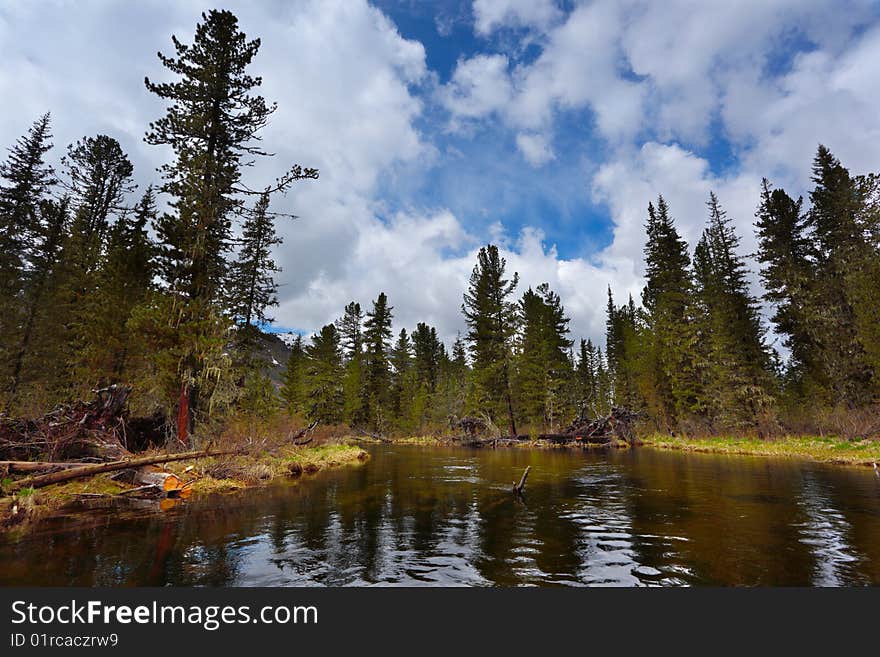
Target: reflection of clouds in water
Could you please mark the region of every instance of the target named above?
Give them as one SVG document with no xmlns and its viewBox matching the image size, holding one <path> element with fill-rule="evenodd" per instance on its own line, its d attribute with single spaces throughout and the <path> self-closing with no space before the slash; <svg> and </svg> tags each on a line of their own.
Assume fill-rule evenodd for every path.
<svg viewBox="0 0 880 657">
<path fill-rule="evenodd" d="M 800 542 L 808 546 L 816 561 L 814 577 L 812 584 L 818 586 L 840 586 L 852 582 L 853 574 L 849 565 L 859 561 L 859 557 L 853 554 L 848 538 L 851 528 L 843 514 L 832 506 L 831 500 L 821 483 L 816 480 L 812 472 L 806 471 L 803 477 L 803 485 L 798 496 L 798 505 L 806 517 L 805 521 L 795 524 L 801 535 Z"/>
<path fill-rule="evenodd" d="M 586 467 L 574 476 L 580 490 L 574 505 L 562 518 L 577 524 L 581 532 L 579 550 L 582 567 L 577 576 L 581 583 L 596 586 L 623 586 L 684 585 L 691 574 L 690 569 L 680 564 L 661 565 L 662 570 L 657 568 L 660 564 L 640 564 L 637 560 L 636 544 L 655 544 L 663 548 L 663 554 L 672 554 L 671 548 L 676 541 L 687 540 L 678 537 L 634 533 L 626 502 L 627 491 L 624 479 L 618 472 L 609 471 L 607 462 Z"/>
</svg>

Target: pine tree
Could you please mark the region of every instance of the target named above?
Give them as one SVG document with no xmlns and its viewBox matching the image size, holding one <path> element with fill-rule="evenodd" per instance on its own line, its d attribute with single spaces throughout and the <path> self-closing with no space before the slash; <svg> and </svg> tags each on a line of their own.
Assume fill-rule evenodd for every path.
<svg viewBox="0 0 880 657">
<path fill-rule="evenodd" d="M 284 370 L 280 392 L 281 397 L 289 414 L 296 414 L 304 411 L 304 387 L 306 383 L 306 356 L 302 342 L 302 336 L 298 335 L 293 344 Z"/>
<path fill-rule="evenodd" d="M 173 212 L 159 218 L 155 228 L 161 244 L 159 270 L 169 288 L 187 300 L 177 319 L 179 325 L 200 325 L 200 319 L 215 312 L 211 305 L 222 300 L 227 264 L 225 257 L 229 249 L 232 216 L 243 207 L 241 171 L 256 156 L 269 155 L 258 146 L 258 134 L 276 108 L 253 91 L 262 81 L 246 72 L 261 45 L 259 39 L 248 41 L 232 12 L 213 10 L 201 16 L 192 45 L 185 45 L 172 36 L 175 56 L 159 55 L 161 63 L 179 79 L 166 83 L 154 83 L 145 78 L 146 88 L 170 104 L 165 116 L 152 123 L 145 139 L 149 144 L 171 146 L 175 161 L 160 168 L 165 181 L 161 190 L 170 196 Z M 199 383 L 205 378 L 199 356 L 199 333 L 183 329 L 179 334 L 195 336 L 196 341 L 185 348 L 177 366 L 181 387 L 178 404 L 178 426 L 184 440 L 192 432 L 194 416 L 199 407 Z M 294 166 L 271 191 L 281 190 L 297 179 L 317 177 L 317 171 Z"/>
<path fill-rule="evenodd" d="M 559 297 L 543 283 L 536 292 L 530 288 L 524 293 L 519 305 L 520 340 L 517 362 L 517 387 L 521 410 L 531 424 L 534 432 L 539 426 L 548 425 L 553 426 L 557 420 L 570 413 L 568 399 L 564 392 L 571 373 L 568 351 L 572 343 L 567 337 L 569 320 L 565 315 Z"/>
<path fill-rule="evenodd" d="M 133 166 L 117 140 L 104 134 L 94 137 L 86 137 L 69 146 L 62 163 L 66 175 L 65 185 L 70 195 L 72 212 L 74 216 L 68 257 L 73 265 L 86 276 L 94 272 L 98 267 L 112 216 L 122 213 L 125 196 L 134 190 L 132 180 Z"/>
<path fill-rule="evenodd" d="M 679 235 L 664 199 L 659 196 L 656 209 L 651 203 L 648 207 L 647 238 L 645 249 L 646 283 L 641 296 L 645 314 L 644 356 L 640 385 L 641 395 L 648 403 L 652 414 L 659 424 L 669 427 L 698 409 L 699 388 L 693 360 L 694 326 L 691 315 L 692 282 L 687 244 Z"/>
<path fill-rule="evenodd" d="M 31 267 L 31 261 L 37 251 L 45 249 L 46 231 L 52 230 L 46 217 L 58 217 L 51 211 L 41 214 L 41 204 L 56 181 L 52 167 L 45 163 L 46 153 L 51 149 L 50 118 L 48 112 L 33 123 L 27 135 L 22 137 L 10 148 L 8 157 L 0 166 L 0 370 L 3 374 L 3 390 L 9 393 L 9 399 L 14 399 L 20 376 L 21 340 L 22 331 L 29 332 L 33 327 L 27 328 L 33 298 L 38 288 L 40 297 L 46 277 L 37 266 Z M 27 287 L 30 301 L 23 299 Z"/>
<path fill-rule="evenodd" d="M 380 431 L 384 429 L 388 421 L 387 412 L 390 406 L 390 367 L 388 358 L 392 333 L 392 313 L 393 307 L 388 305 L 387 297 L 383 291 L 375 300 L 364 324 L 364 334 L 365 352 L 363 397 L 369 412 L 369 420 L 372 426 Z"/>
<path fill-rule="evenodd" d="M 772 365 L 769 352 L 764 342 L 757 302 L 750 294 L 744 259 L 737 252 L 739 238 L 713 192 L 709 194 L 709 222 L 695 250 L 695 271 L 698 296 L 704 315 L 702 328 L 709 355 L 709 396 L 714 402 L 714 420 L 726 427 L 738 429 L 750 428 L 770 420 L 773 402 L 770 391 Z"/>
<path fill-rule="evenodd" d="M 641 358 L 640 330 L 637 313 L 632 297 L 630 295 L 627 305 L 616 307 L 609 287 L 606 311 L 606 351 L 607 373 L 610 386 L 611 403 L 620 406 L 639 411 L 644 404 L 637 387 L 637 380 L 642 363 Z"/>
<path fill-rule="evenodd" d="M 511 356 L 512 340 L 516 327 L 516 306 L 508 300 L 518 283 L 518 274 L 514 273 L 512 280 L 505 278 L 506 260 L 500 257 L 496 246 L 489 245 L 480 249 L 477 263 L 472 272 L 462 308 L 468 328 L 467 338 L 472 359 L 472 367 L 480 405 L 486 404 L 486 410 L 493 419 L 506 412 L 510 435 L 516 435 L 516 426 L 511 387 Z"/>
<path fill-rule="evenodd" d="M 818 357 L 817 331 L 816 320 L 821 311 L 815 307 L 815 292 L 816 276 L 814 247 L 807 233 L 807 220 L 802 209 L 802 199 L 793 200 L 783 189 L 773 189 L 765 178 L 762 183 L 761 203 L 757 212 L 756 228 L 759 246 L 757 258 L 762 265 L 761 277 L 765 290 L 764 299 L 774 306 L 773 321 L 777 330 L 783 337 L 783 344 L 790 352 L 787 373 L 789 389 L 801 399 L 820 399 L 828 383 Z"/>
<path fill-rule="evenodd" d="M 412 411 L 412 405 L 415 395 L 415 376 L 413 364 L 412 342 L 405 328 L 402 328 L 392 349 L 390 358 L 392 369 L 391 400 L 390 406 L 392 415 L 396 420 L 397 428 L 406 431 L 414 429 L 410 422 Z"/>
<path fill-rule="evenodd" d="M 424 323 L 418 323 L 412 337 L 412 341 L 414 353 L 414 362 L 416 379 L 419 385 L 424 385 L 431 395 L 436 391 L 440 370 L 443 351 L 443 344 L 438 340 L 436 329 Z"/>
<path fill-rule="evenodd" d="M 816 186 L 810 194 L 812 206 L 808 214 L 808 223 L 815 239 L 817 328 L 814 333 L 832 391 L 833 402 L 855 407 L 864 405 L 872 398 L 874 390 L 874 373 L 865 351 L 855 304 L 858 289 L 866 283 L 853 273 L 861 271 L 877 256 L 865 249 L 863 226 L 859 220 L 864 208 L 864 202 L 855 180 L 826 147 L 820 145 L 813 163 L 813 180 Z M 875 315 L 862 325 L 868 329 L 877 323 Z"/>
<path fill-rule="evenodd" d="M 359 303 L 353 301 L 346 305 L 343 316 L 335 322 L 340 335 L 345 371 L 343 384 L 344 390 L 344 417 L 346 422 L 356 426 L 364 424 L 368 418 L 368 410 L 364 398 L 364 371 L 363 337 L 362 328 L 364 317 Z"/>
<path fill-rule="evenodd" d="M 311 344 L 305 348 L 306 360 L 306 413 L 309 420 L 317 420 L 326 424 L 338 423 L 342 418 L 343 405 L 342 374 L 342 358 L 339 333 L 333 323 L 325 326 L 311 338 Z"/>
<path fill-rule="evenodd" d="M 48 112 L 33 123 L 27 135 L 22 137 L 10 148 L 7 160 L 0 165 L 0 249 L 0 298 L 4 319 L 9 318 L 10 308 L 4 304 L 17 299 L 25 280 L 30 251 L 39 247 L 40 237 L 38 213 L 41 202 L 56 182 L 53 168 L 45 163 L 45 155 L 52 147 L 50 129 L 50 116 Z"/>
<path fill-rule="evenodd" d="M 283 242 L 276 234 L 273 219 L 269 212 L 269 194 L 264 192 L 260 197 L 253 211 L 249 213 L 243 227 L 240 249 L 236 260 L 230 267 L 228 284 L 228 296 L 227 307 L 239 326 L 238 348 L 249 354 L 256 349 L 261 332 L 261 327 L 274 321 L 266 314 L 268 308 L 278 305 L 277 284 L 273 275 L 281 271 L 272 258 L 272 248 Z"/>
<path fill-rule="evenodd" d="M 96 362 L 93 347 L 103 350 L 101 331 L 116 322 L 114 317 L 107 317 L 117 312 L 116 308 L 102 303 L 96 296 L 101 276 L 100 270 L 105 263 L 111 230 L 118 239 L 121 233 L 113 228 L 128 211 L 125 205 L 126 195 L 135 188 L 132 182 L 133 166 L 117 141 L 105 135 L 99 135 L 93 138 L 84 138 L 70 146 L 62 161 L 64 173 L 63 184 L 70 196 L 72 219 L 61 250 L 51 302 L 57 315 L 64 319 L 51 327 L 51 338 L 58 342 L 59 366 L 49 382 L 61 396 L 78 396 L 114 375 L 106 362 Z"/>
<path fill-rule="evenodd" d="M 39 229 L 39 238 L 31 254 L 31 267 L 27 286 L 22 293 L 22 319 L 20 332 L 15 340 L 8 343 L 13 346 L 11 350 L 10 374 L 6 410 L 13 408 L 17 401 L 27 358 L 34 350 L 33 344 L 37 326 L 42 323 L 47 329 L 41 333 L 46 337 L 55 321 L 54 308 L 46 306 L 44 302 L 52 285 L 68 221 L 68 204 L 65 198 L 58 202 L 47 200 L 41 201 L 36 224 Z M 57 359 L 47 359 L 37 364 L 33 369 L 37 377 L 46 374 Z"/>
<path fill-rule="evenodd" d="M 599 371 L 600 367 L 599 352 L 593 344 L 591 339 L 581 339 L 579 344 L 577 364 L 575 370 L 577 381 L 577 404 L 583 417 L 590 410 L 595 415 L 599 414 L 597 409 L 601 404 L 601 397 L 599 387 Z"/>
<path fill-rule="evenodd" d="M 346 305 L 343 317 L 336 321 L 337 328 L 340 333 L 345 360 L 349 361 L 356 357 L 361 355 L 363 348 L 363 341 L 362 328 L 364 317 L 359 303 L 353 301 Z"/>
<path fill-rule="evenodd" d="M 106 249 L 98 270 L 94 275 L 94 289 L 84 300 L 81 316 L 86 320 L 77 328 L 81 338 L 81 346 L 75 353 L 75 379 L 93 386 L 122 381 L 127 363 L 131 341 L 137 338 L 130 333 L 127 323 L 135 307 L 144 302 L 153 285 L 154 267 L 154 246 L 148 234 L 148 227 L 157 215 L 154 191 L 150 185 L 145 192 L 131 214 L 123 214 L 109 230 Z"/>
</svg>

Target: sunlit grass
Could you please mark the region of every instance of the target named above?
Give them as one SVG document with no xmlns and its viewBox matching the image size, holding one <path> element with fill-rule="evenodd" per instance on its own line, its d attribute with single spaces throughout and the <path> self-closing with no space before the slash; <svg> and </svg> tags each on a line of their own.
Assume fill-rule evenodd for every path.
<svg viewBox="0 0 880 657">
<path fill-rule="evenodd" d="M 676 437 L 654 434 L 642 438 L 645 444 L 660 448 L 690 451 L 732 454 L 809 458 L 817 461 L 848 464 L 870 465 L 875 462 L 880 462 L 880 442 L 868 439 L 852 441 L 829 437 L 811 436 L 787 436 L 770 439 L 746 438 L 725 436 L 709 437 Z"/>
</svg>

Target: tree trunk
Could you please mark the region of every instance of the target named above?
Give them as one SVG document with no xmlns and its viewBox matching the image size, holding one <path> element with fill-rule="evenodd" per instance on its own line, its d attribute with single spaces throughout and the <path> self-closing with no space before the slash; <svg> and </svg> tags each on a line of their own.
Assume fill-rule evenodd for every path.
<svg viewBox="0 0 880 657">
<path fill-rule="evenodd" d="M 241 450 L 227 450 L 214 452 L 206 451 L 197 451 L 144 457 L 109 463 L 97 464 L 68 469 L 57 472 L 32 476 L 13 482 L 5 491 L 14 492 L 24 488 L 39 488 L 80 478 L 124 469 L 183 460 L 235 454 L 241 453 Z"/>
</svg>

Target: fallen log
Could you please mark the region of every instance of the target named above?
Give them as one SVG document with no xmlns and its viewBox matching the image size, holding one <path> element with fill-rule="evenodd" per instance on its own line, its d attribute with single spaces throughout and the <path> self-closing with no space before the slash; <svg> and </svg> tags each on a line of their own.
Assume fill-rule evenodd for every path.
<svg viewBox="0 0 880 657">
<path fill-rule="evenodd" d="M 87 466 L 90 463 L 76 462 L 58 462 L 36 461 L 0 461 L 0 471 L 4 470 L 9 473 L 21 473 L 19 474 L 42 472 Z"/>
<path fill-rule="evenodd" d="M 7 493 L 15 492 L 23 488 L 39 488 L 80 478 L 124 469 L 177 461 L 226 455 L 239 454 L 243 450 L 230 450 L 210 452 L 206 450 L 135 458 L 108 463 L 89 465 L 78 468 L 73 468 L 51 473 L 27 477 L 14 482 L 5 488 Z"/>
<path fill-rule="evenodd" d="M 381 434 L 367 431 L 361 428 L 355 428 L 354 431 L 359 435 L 374 440 L 385 443 L 390 443 L 394 441 L 385 436 Z"/>
</svg>

